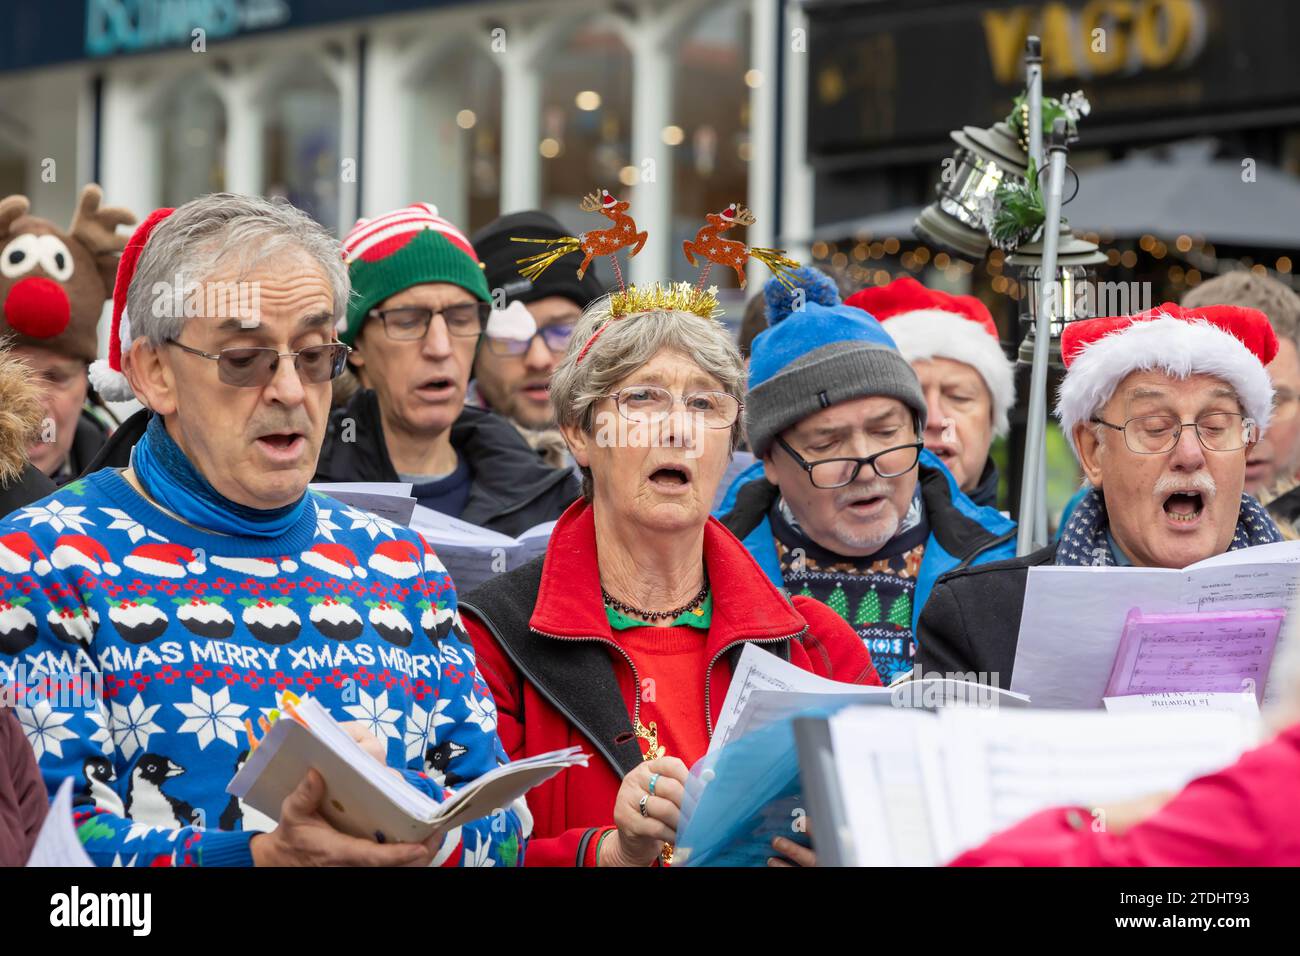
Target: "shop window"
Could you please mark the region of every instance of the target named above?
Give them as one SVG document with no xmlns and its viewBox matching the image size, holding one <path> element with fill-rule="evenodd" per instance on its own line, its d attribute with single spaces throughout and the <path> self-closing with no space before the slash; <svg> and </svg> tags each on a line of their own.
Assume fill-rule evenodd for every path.
<svg viewBox="0 0 1300 956">
<path fill-rule="evenodd" d="M 160 104 L 158 113 L 161 142 L 161 205 L 174 207 L 198 196 L 225 189 L 226 111 L 221 100 L 201 74 L 191 74 L 178 82 Z"/>
<path fill-rule="evenodd" d="M 434 202 L 442 215 L 470 234 L 498 216 L 501 187 L 501 77 L 489 54 L 468 43 L 451 50 L 446 48 L 411 79 L 408 107 L 410 201 Z"/>
<path fill-rule="evenodd" d="M 332 232 L 339 226 L 340 177 L 340 104 L 337 90 L 328 77 L 312 64 L 305 64 L 268 86 L 264 131 L 264 177 L 266 195 L 282 197 L 306 212 Z"/>
</svg>

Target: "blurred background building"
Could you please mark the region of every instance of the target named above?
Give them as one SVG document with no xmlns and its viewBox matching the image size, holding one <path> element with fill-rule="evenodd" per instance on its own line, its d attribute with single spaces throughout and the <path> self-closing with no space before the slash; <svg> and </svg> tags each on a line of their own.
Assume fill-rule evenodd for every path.
<svg viewBox="0 0 1300 956">
<path fill-rule="evenodd" d="M 846 291 L 903 275 L 982 297 L 997 317 L 1009 356 L 1024 335 L 1017 316 L 1025 288 L 1000 251 L 974 263 L 916 239 L 911 222 L 934 195 L 956 130 L 1002 120 L 1023 83 L 1024 38 L 1042 36 L 1046 93 L 1083 90 L 1093 105 L 1069 158 L 1081 188 L 1065 211 L 1072 227 L 1106 254 L 1101 278 L 1142 288 L 1155 305 L 1228 268 L 1251 268 L 1291 281 L 1300 212 L 1300 71 L 1294 64 L 1300 6 L 1291 0 L 529 0 L 10 0 L 0 41 L 0 193 L 25 192 L 40 215 L 67 221 L 81 183 L 101 181 L 108 201 L 143 212 L 217 189 L 285 196 L 341 235 L 359 217 L 425 199 L 470 231 L 508 210 L 542 207 L 577 232 L 594 225 L 577 203 L 599 186 L 627 199 L 651 243 L 627 268 L 632 278 L 695 277 L 679 250 L 710 212 L 741 201 L 758 215 L 743 237 L 750 245 L 780 246 L 833 272 Z M 1069 456 L 1054 433 L 1052 503 L 1059 506 L 1078 480 Z M 1000 453 L 1015 498 L 1017 431 Z M 733 318 L 744 295 L 716 273 Z"/>
</svg>

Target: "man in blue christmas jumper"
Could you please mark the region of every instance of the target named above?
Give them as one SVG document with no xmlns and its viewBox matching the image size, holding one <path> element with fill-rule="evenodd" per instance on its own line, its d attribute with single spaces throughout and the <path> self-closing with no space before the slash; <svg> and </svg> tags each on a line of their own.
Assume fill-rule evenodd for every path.
<svg viewBox="0 0 1300 956">
<path fill-rule="evenodd" d="M 316 697 L 366 749 L 435 801 L 507 760 L 496 732 L 496 709 L 459 622 L 452 580 L 419 535 L 309 490 L 330 407 L 331 381 L 343 367 L 347 349 L 336 341 L 336 325 L 345 315 L 349 286 L 338 243 L 298 209 L 260 199 L 216 193 L 152 215 L 133 235 L 118 271 L 109 359 L 91 369 L 99 393 L 112 400 L 136 396 L 153 414 L 125 469 L 100 469 L 0 522 L 0 672 L 51 793 L 72 778 L 79 836 L 99 865 L 520 865 L 530 822 L 523 801 L 421 844 L 373 842 L 339 833 L 320 813 L 324 781 L 312 770 L 284 802 L 278 825 L 224 791 L 250 749 L 249 729 L 278 708 L 286 691 Z"/>
</svg>

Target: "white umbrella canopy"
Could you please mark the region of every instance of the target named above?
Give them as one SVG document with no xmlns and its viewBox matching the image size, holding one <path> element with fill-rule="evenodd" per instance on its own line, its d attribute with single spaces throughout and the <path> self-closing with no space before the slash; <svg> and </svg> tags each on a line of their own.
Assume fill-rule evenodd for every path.
<svg viewBox="0 0 1300 956">
<path fill-rule="evenodd" d="M 1300 180 L 1274 167 L 1250 161 L 1213 158 L 1213 143 L 1201 141 L 1174 146 L 1164 158 L 1141 152 L 1121 161 L 1082 171 L 1080 193 L 1063 211 L 1074 231 L 1090 231 L 1117 238 L 1129 238 L 1149 234 L 1166 237 L 1187 234 L 1217 244 L 1285 248 L 1300 245 Z"/>
<path fill-rule="evenodd" d="M 1079 194 L 1062 211 L 1075 233 L 1094 232 L 1111 239 L 1136 238 L 1146 234 L 1167 237 L 1186 234 L 1217 244 L 1289 249 L 1300 245 L 1300 179 L 1277 168 L 1252 161 L 1249 176 L 1241 160 L 1213 158 L 1214 143 L 1200 140 L 1175 145 L 1158 153 L 1142 151 L 1120 161 L 1082 169 Z M 923 207 L 913 206 L 816 226 L 815 237 L 831 240 L 865 236 L 875 238 L 912 237 L 912 223 Z"/>
</svg>

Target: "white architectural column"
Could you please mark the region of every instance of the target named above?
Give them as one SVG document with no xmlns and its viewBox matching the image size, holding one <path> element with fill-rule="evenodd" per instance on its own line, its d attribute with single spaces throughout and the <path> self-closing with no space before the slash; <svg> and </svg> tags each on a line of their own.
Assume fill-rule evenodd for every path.
<svg viewBox="0 0 1300 956">
<path fill-rule="evenodd" d="M 410 192 L 412 178 L 410 168 L 409 116 L 404 106 L 409 95 L 406 84 L 411 58 L 398 34 L 375 32 L 368 45 L 365 66 L 363 149 L 359 173 L 362 186 L 360 216 L 373 217 L 415 201 Z"/>
<path fill-rule="evenodd" d="M 265 192 L 264 151 L 263 139 L 266 111 L 264 92 L 267 70 L 263 65 L 243 64 L 230 77 L 213 77 L 213 83 L 225 107 L 227 130 L 225 156 L 225 185 L 228 192 L 260 196 Z"/>
<path fill-rule="evenodd" d="M 807 263 L 811 257 L 811 242 L 814 226 L 814 176 L 807 159 L 807 100 L 809 85 L 810 57 L 807 16 L 798 2 L 787 0 L 785 10 L 786 31 L 780 42 L 784 43 L 786 68 L 782 90 L 785 121 L 783 133 L 781 202 L 782 206 L 782 231 L 790 257 Z"/>
<path fill-rule="evenodd" d="M 776 245 L 775 223 L 779 212 L 779 198 L 776 194 L 776 176 L 779 162 L 776 117 L 781 85 L 778 69 L 778 46 L 783 40 L 779 35 L 779 6 L 771 0 L 750 0 L 751 34 L 750 67 L 758 72 L 761 79 L 758 85 L 750 90 L 750 158 L 748 164 L 748 191 L 747 204 L 757 217 L 756 224 L 747 228 L 747 243 L 752 246 L 771 247 Z M 750 261 L 747 268 L 747 279 L 752 290 L 770 274 L 761 263 Z"/>
<path fill-rule="evenodd" d="M 633 82 L 631 127 L 632 133 L 630 164 L 638 169 L 639 177 L 631 196 L 631 212 L 639 228 L 650 232 L 646 246 L 629 264 L 629 282 L 642 283 L 666 280 L 670 274 L 670 257 L 672 241 L 673 159 L 671 149 L 663 140 L 663 128 L 671 122 L 675 87 L 674 58 L 678 42 L 693 18 L 703 10 L 705 4 L 692 0 L 686 0 L 656 11 L 646 7 L 633 19 L 618 19 L 620 31 L 632 55 Z"/>
<path fill-rule="evenodd" d="M 151 113 L 164 81 L 142 81 L 126 70 L 106 72 L 102 94 L 100 178 L 107 204 L 129 207 L 141 220 L 159 204 L 162 190 L 161 175 L 161 130 Z"/>
<path fill-rule="evenodd" d="M 335 86 L 339 101 L 339 150 L 340 168 L 334 172 L 339 176 L 338 235 L 343 236 L 351 229 L 359 215 L 358 190 L 360 173 L 358 155 L 361 141 L 359 132 L 360 90 L 357 47 L 354 39 L 342 46 L 343 54 L 337 57 L 319 51 L 315 57 L 317 64 Z"/>
<path fill-rule="evenodd" d="M 505 213 L 538 208 L 541 203 L 541 157 L 539 152 L 543 82 L 541 64 L 554 54 L 561 40 L 573 27 L 576 18 L 561 16 L 530 22 L 519 19 L 508 21 L 503 35 L 482 37 L 484 46 L 500 68 L 502 81 L 502 125 L 500 213 Z"/>
</svg>

